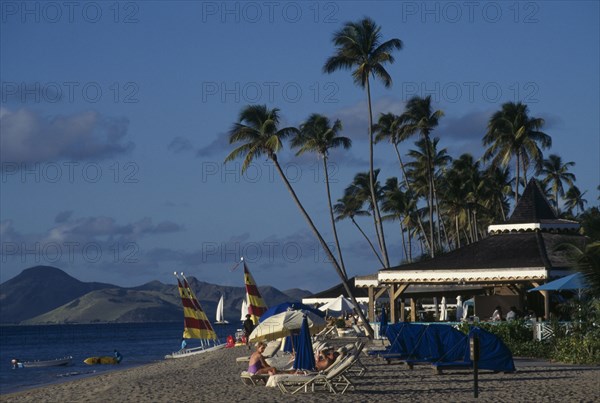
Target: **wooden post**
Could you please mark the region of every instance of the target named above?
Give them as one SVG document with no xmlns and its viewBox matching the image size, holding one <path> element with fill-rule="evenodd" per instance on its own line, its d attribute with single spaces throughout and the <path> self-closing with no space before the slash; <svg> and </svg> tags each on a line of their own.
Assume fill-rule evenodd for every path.
<svg viewBox="0 0 600 403">
<path fill-rule="evenodd" d="M 394 298 L 395 290 L 396 286 L 393 284 L 389 287 L 388 292 L 388 293 L 390 308 L 390 312 L 389 310 L 390 317 L 389 319 L 392 324 L 397 322 L 396 315 L 395 296 Z"/>
<path fill-rule="evenodd" d="M 550 298 L 549 291 L 540 291 L 544 298 L 544 320 L 548 321 L 549 319 L 550 321 Z"/>
<path fill-rule="evenodd" d="M 368 290 L 368 299 L 369 297 L 368 306 L 368 318 L 369 322 L 373 323 L 376 321 L 375 314 L 375 304 L 374 291 L 374 287 L 369 285 Z"/>
<path fill-rule="evenodd" d="M 416 322 L 417 321 L 416 302 L 415 298 L 411 298 L 410 300 L 411 314 L 411 320 L 412 322 Z"/>
<path fill-rule="evenodd" d="M 405 322 L 405 299 L 403 298 L 401 298 L 400 307 L 400 318 L 401 322 Z"/>
</svg>

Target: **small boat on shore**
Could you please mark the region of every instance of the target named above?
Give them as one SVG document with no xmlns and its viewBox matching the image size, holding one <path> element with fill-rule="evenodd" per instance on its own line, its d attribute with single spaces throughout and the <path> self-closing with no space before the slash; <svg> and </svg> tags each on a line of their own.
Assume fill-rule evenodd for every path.
<svg viewBox="0 0 600 403">
<path fill-rule="evenodd" d="M 88 365 L 115 365 L 119 363 L 118 359 L 116 357 L 108 356 L 98 356 L 94 357 L 90 357 L 86 358 L 83 362 Z"/>
<path fill-rule="evenodd" d="M 199 339 L 201 346 L 192 348 L 185 348 L 185 343 L 181 350 L 165 355 L 165 359 L 180 358 L 217 350 L 225 347 L 225 344 L 220 343 L 212 326 L 194 293 L 190 287 L 186 278 L 181 272 L 181 280 L 175 271 L 178 284 L 178 288 L 182 303 L 184 316 L 184 324 L 183 339 Z"/>
<path fill-rule="evenodd" d="M 13 368 L 39 368 L 43 367 L 64 366 L 71 364 L 73 357 L 71 356 L 67 356 L 65 357 L 48 360 L 21 361 L 15 358 L 11 360 Z"/>
</svg>

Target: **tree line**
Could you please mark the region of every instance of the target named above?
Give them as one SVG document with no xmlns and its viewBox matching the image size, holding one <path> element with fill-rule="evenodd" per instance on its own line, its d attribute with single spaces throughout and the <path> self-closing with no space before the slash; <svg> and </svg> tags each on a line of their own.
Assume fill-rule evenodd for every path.
<svg viewBox="0 0 600 403">
<path fill-rule="evenodd" d="M 373 82 L 380 82 L 387 88 L 392 86 L 392 78 L 384 67 L 395 62 L 393 52 L 402 50 L 402 40 L 395 38 L 384 41 L 380 27 L 370 17 L 358 21 L 345 23 L 333 36 L 334 53 L 323 64 L 323 73 L 328 74 L 341 70 L 349 70 L 356 85 L 365 91 L 368 109 L 369 169 L 365 172 L 358 172 L 341 197 L 334 202 L 331 193 L 328 174 L 328 160 L 331 149 L 351 149 L 352 141 L 343 135 L 342 122 L 317 113 L 312 114 L 298 127 L 280 127 L 280 109 L 259 105 L 248 105 L 241 110 L 237 120 L 228 132 L 229 142 L 235 146 L 224 162 L 242 158 L 242 174 L 255 159 L 264 156 L 271 160 L 288 191 L 335 269 L 352 301 L 356 304 L 348 279 L 336 225 L 341 220 L 350 220 L 365 240 L 376 260 L 384 268 L 390 267 L 383 222 L 398 222 L 402 242 L 403 262 L 408 263 L 460 247 L 485 237 L 488 224 L 506 221 L 511 203 L 518 203 L 519 189 L 525 187 L 530 173 L 539 179 L 557 215 L 570 218 L 582 213 L 587 202 L 584 195 L 575 185 L 576 176 L 568 170 L 576 163 L 563 161 L 559 155 L 552 154 L 545 158 L 543 152 L 552 146 L 552 137 L 543 131 L 544 119 L 530 116 L 528 106 L 520 102 L 507 102 L 490 117 L 482 141 L 485 151 L 479 159 L 467 153 L 453 159 L 434 134 L 445 112 L 435 109 L 430 96 L 410 98 L 402 114 L 382 113 L 374 120 L 372 108 L 371 89 Z M 277 155 L 287 140 L 297 154 L 314 153 L 322 159 L 325 174 L 326 200 L 335 249 L 331 248 L 318 229 L 282 169 Z M 378 143 L 387 143 L 397 157 L 399 168 L 399 177 L 379 178 L 380 170 L 374 166 L 374 146 Z M 364 216 L 371 217 L 375 236 L 372 240 L 355 218 Z M 406 145 L 409 140 L 414 140 L 412 147 Z M 359 309 L 363 323 L 368 323 Z"/>
</svg>

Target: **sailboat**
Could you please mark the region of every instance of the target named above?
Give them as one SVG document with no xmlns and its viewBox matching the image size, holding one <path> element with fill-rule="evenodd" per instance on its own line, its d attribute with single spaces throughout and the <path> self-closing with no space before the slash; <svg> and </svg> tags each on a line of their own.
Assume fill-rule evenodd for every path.
<svg viewBox="0 0 600 403">
<path fill-rule="evenodd" d="M 184 317 L 184 324 L 183 339 L 199 339 L 201 346 L 192 348 L 183 348 L 178 351 L 165 356 L 165 359 L 176 358 L 180 358 L 207 352 L 223 348 L 226 344 L 219 344 L 216 333 L 207 317 L 194 293 L 191 289 L 185 276 L 181 272 L 181 279 L 174 273 L 177 279 L 179 293 L 182 301 Z"/>
<path fill-rule="evenodd" d="M 229 324 L 229 322 L 228 321 L 224 319 L 224 298 L 223 294 L 222 294 L 217 306 L 215 324 Z"/>
<path fill-rule="evenodd" d="M 241 315 L 240 319 L 243 323 L 244 320 L 245 322 L 246 316 L 248 313 L 247 294 L 244 299 L 242 301 L 241 311 Z"/>
</svg>

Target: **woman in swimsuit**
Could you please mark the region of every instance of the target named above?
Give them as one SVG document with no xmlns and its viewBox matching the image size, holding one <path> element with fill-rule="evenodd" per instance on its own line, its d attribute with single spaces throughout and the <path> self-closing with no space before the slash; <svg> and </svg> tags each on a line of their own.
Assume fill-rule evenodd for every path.
<svg viewBox="0 0 600 403">
<path fill-rule="evenodd" d="M 277 372 L 276 368 L 268 365 L 265 359 L 262 355 L 267 345 L 263 342 L 258 342 L 256 345 L 256 350 L 251 356 L 249 362 L 248 372 L 254 374 L 269 374 L 271 375 Z"/>
</svg>

